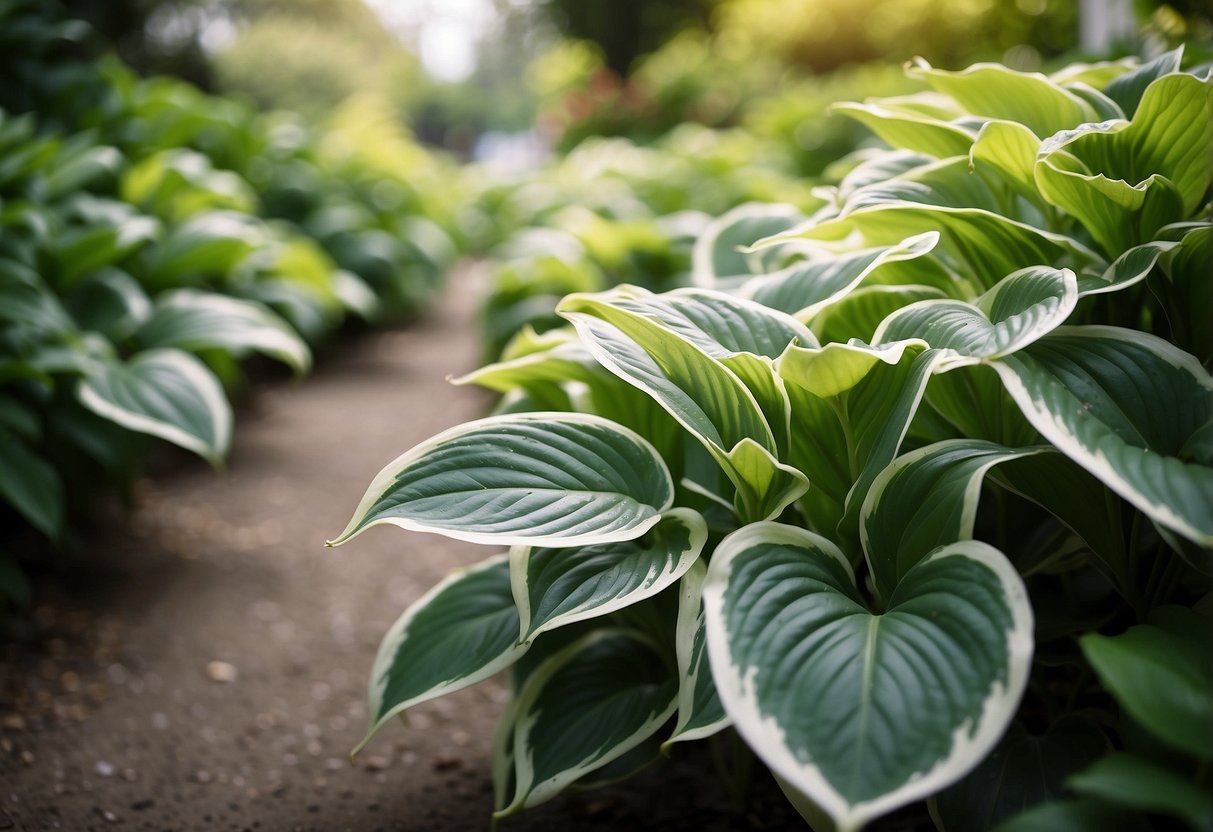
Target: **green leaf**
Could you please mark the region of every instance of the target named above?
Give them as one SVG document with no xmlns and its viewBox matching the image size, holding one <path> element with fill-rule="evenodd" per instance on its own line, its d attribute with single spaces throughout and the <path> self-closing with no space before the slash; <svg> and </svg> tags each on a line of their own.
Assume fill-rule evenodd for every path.
<svg viewBox="0 0 1213 832">
<path fill-rule="evenodd" d="M 88 277 L 76 284 L 68 299 L 69 308 L 78 325 L 82 330 L 99 332 L 112 342 L 119 343 L 125 341 L 152 315 L 152 304 L 142 286 L 126 272 L 107 268 Z"/>
<path fill-rule="evenodd" d="M 54 161 L 54 167 L 47 174 L 43 182 L 43 195 L 48 202 L 54 202 L 81 190 L 85 190 L 98 180 L 113 177 L 124 162 L 121 152 L 117 148 L 106 146 L 87 146 L 77 151 L 66 153 L 60 153 Z"/>
<path fill-rule="evenodd" d="M 371 728 L 354 753 L 361 749 L 387 720 L 417 704 L 474 684 L 511 665 L 529 646 L 519 642 L 519 616 L 511 594 L 508 558 L 500 554 L 473 567 L 455 571 L 409 607 L 385 635 L 372 668 L 369 703 Z"/>
<path fill-rule="evenodd" d="M 976 171 L 987 175 L 992 179 L 1003 182 L 1017 194 L 1026 199 L 1038 208 L 1043 208 L 1045 203 L 1035 183 L 1034 167 L 1041 140 L 1028 128 L 1017 122 L 994 120 L 986 123 L 979 133 L 969 153 L 970 161 Z"/>
<path fill-rule="evenodd" d="M 168 233 L 148 258 L 146 278 L 151 287 L 166 288 L 191 284 L 210 276 L 224 276 L 249 253 L 266 244 L 268 237 L 267 231 L 260 221 L 248 215 L 230 211 L 213 211 L 195 215 Z"/>
<path fill-rule="evenodd" d="M 932 229 L 940 231 L 940 252 L 980 290 L 988 288 L 1013 271 L 1042 264 L 1077 268 L 1101 258 L 1071 237 L 1038 228 L 1035 224 L 1006 216 L 979 177 L 970 174 L 968 158 L 958 158 L 912 170 L 895 179 L 869 185 L 854 192 L 838 214 L 816 218 L 756 244 L 761 248 L 803 238 L 845 250 L 866 246 L 895 245 L 910 236 Z"/>
<path fill-rule="evenodd" d="M 666 752 L 673 743 L 702 739 L 717 733 L 730 725 L 730 720 L 717 694 L 708 663 L 706 648 L 706 627 L 702 599 L 702 588 L 707 572 L 706 563 L 702 560 L 696 562 L 682 578 L 676 636 L 676 649 L 679 675 L 678 720 L 670 736 L 661 747 Z"/>
<path fill-rule="evenodd" d="M 1205 788 L 1154 762 L 1127 752 L 1120 752 L 1104 758 L 1069 779 L 1066 784 L 1077 793 L 1141 811 L 1162 814 L 1180 818 L 1196 829 L 1207 830 L 1213 829 L 1213 798 Z"/>
<path fill-rule="evenodd" d="M 1136 625 L 1115 638 L 1091 633 L 1080 639 L 1083 652 L 1103 683 L 1132 718 L 1169 745 L 1206 761 L 1213 758 L 1213 750 L 1208 742 L 1209 730 L 1213 722 L 1213 670 L 1207 661 L 1213 646 L 1208 621 L 1189 612 L 1185 633 L 1152 624 Z"/>
<path fill-rule="evenodd" d="M 880 101 L 871 104 L 843 103 L 832 105 L 831 111 L 851 118 L 865 125 L 892 148 L 909 150 L 940 158 L 967 155 L 976 136 L 975 131 L 969 127 L 926 114 L 892 106 L 886 101 Z"/>
<path fill-rule="evenodd" d="M 881 322 L 895 311 L 920 301 L 946 298 L 945 293 L 932 286 L 912 284 L 908 285 L 872 285 L 860 286 L 822 310 L 810 323 L 822 343 L 844 343 L 852 339 L 870 343 Z"/>
<path fill-rule="evenodd" d="M 1182 47 L 1163 54 L 1127 73 L 1122 74 L 1110 81 L 1103 89 L 1104 94 L 1117 103 L 1126 118 L 1133 119 L 1146 89 L 1156 80 L 1166 75 L 1179 72 L 1183 51 Z"/>
<path fill-rule="evenodd" d="M 1039 266 L 1020 270 L 1005 277 L 972 304 L 951 300 L 926 300 L 898 310 L 883 321 L 872 338 L 875 345 L 918 339 L 941 353 L 939 372 L 1012 354 L 1036 341 L 1063 323 L 1075 308 L 1078 298 L 1077 282 L 1074 272 Z"/>
<path fill-rule="evenodd" d="M 583 776 L 623 756 L 657 732 L 675 710 L 677 686 L 664 663 L 648 643 L 622 631 L 603 630 L 589 634 L 545 661 L 531 673 L 518 699 L 513 739 L 516 786 L 512 802 L 493 816 L 499 819 L 546 801 Z"/>
<path fill-rule="evenodd" d="M 666 512 L 654 527 L 638 539 L 581 548 L 535 548 L 516 546 L 510 552 L 510 569 L 514 595 L 522 622 L 522 637 L 528 640 L 545 631 L 609 613 L 655 595 L 679 579 L 699 556 L 707 537 L 707 528 L 702 518 L 692 510 L 679 508 Z"/>
<path fill-rule="evenodd" d="M 981 440 L 954 439 L 939 442 L 904 454 L 879 473 L 865 499 L 861 511 L 861 537 L 876 588 L 882 597 L 888 598 L 910 569 L 938 547 L 952 542 L 971 539 L 984 476 L 995 465 L 1038 452 L 1031 449 L 1012 449 Z"/>
<path fill-rule="evenodd" d="M 1061 796 L 1066 778 L 1102 756 L 1107 751 L 1108 741 L 1094 722 L 1080 717 L 1068 716 L 1056 721 L 1041 735 L 1031 734 L 1017 721 L 1013 723 L 997 747 L 965 778 L 933 799 L 931 808 L 938 827 L 946 832 L 985 832 L 1023 809 Z"/>
<path fill-rule="evenodd" d="M 1116 256 L 1132 245 L 1150 240 L 1162 225 L 1191 217 L 1213 180 L 1213 85 L 1186 73 L 1162 77 L 1149 86 L 1132 121 L 1119 120 L 1085 125 L 1052 137 L 1042 145 L 1035 170 L 1037 184 L 1046 199 L 1079 219 L 1109 255 Z"/>
<path fill-rule="evenodd" d="M 0 429 L 0 497 L 11 505 L 32 525 L 52 540 L 58 540 L 63 531 L 64 509 L 64 496 L 62 482 L 53 465 L 5 429 Z"/>
<path fill-rule="evenodd" d="M 1113 829 L 1119 832 L 1152 832 L 1154 827 L 1138 815 L 1128 814 L 1121 808 L 1090 799 L 1055 801 L 1041 804 L 1017 815 L 997 827 L 995 832 L 1106 832 Z"/>
<path fill-rule="evenodd" d="M 927 232 L 909 238 L 895 245 L 834 255 L 825 254 L 801 261 L 777 272 L 753 278 L 739 289 L 739 294 L 764 305 L 795 316 L 799 320 L 810 320 L 823 309 L 847 295 L 875 270 L 886 263 L 915 259 L 928 253 L 938 244 L 938 232 Z"/>
<path fill-rule="evenodd" d="M 1095 121 L 1096 113 L 1082 99 L 1040 73 L 1019 72 L 998 64 L 978 63 L 956 72 L 936 69 L 920 58 L 906 67 L 908 76 L 925 80 L 933 89 L 950 96 L 970 114 L 1022 123 L 1038 136 L 1048 136 L 1081 123 Z"/>
<path fill-rule="evenodd" d="M 656 525 L 673 500 L 673 487 L 669 472 L 653 447 L 636 433 L 595 415 L 564 413 L 528 413 L 491 417 L 460 425 L 427 440 L 390 463 L 375 477 L 345 530 L 327 545 L 340 545 L 369 527 L 385 523 L 474 542 L 569 547 L 634 539 Z"/>
<path fill-rule="evenodd" d="M 198 290 L 183 289 L 163 294 L 157 299 L 155 311 L 138 332 L 137 339 L 147 347 L 175 347 L 193 352 L 216 348 L 226 351 L 239 359 L 252 350 L 277 359 L 291 367 L 297 375 L 307 372 L 311 364 L 311 351 L 289 325 L 262 305 Z"/>
<path fill-rule="evenodd" d="M 610 293 L 568 296 L 559 311 L 572 322 L 599 364 L 652 397 L 678 422 L 702 442 L 738 489 L 738 508 L 747 518 L 762 519 L 776 515 L 808 487 L 802 474 L 779 461 L 779 452 L 789 446 L 788 401 L 783 385 L 774 369 L 774 358 L 793 341 L 817 343 L 811 333 L 795 319 L 752 302 L 701 289 L 651 295 L 626 287 Z"/>
<path fill-rule="evenodd" d="M 1013 568 L 996 549 L 971 540 L 941 548 L 907 572 L 882 615 L 874 615 L 862 604 L 848 560 L 831 542 L 804 529 L 759 522 L 730 535 L 714 552 L 704 590 L 709 656 L 720 697 L 739 732 L 770 768 L 832 817 L 839 832 L 860 829 L 868 820 L 932 793 L 962 777 L 994 747 L 1016 709 L 1027 679 L 1033 644 L 1031 611 L 1024 586 Z"/>
<path fill-rule="evenodd" d="M 1050 442 L 1155 521 L 1203 546 L 1213 546 L 1213 466 L 1187 455 L 1186 445 L 1213 417 L 1213 380 L 1193 357 L 1160 339 L 1142 332 L 1103 326 L 1062 327 L 1021 351 L 992 363 L 1006 388 L 1028 420 Z"/>
<path fill-rule="evenodd" d="M 1117 291 L 1133 286 L 1147 278 L 1162 255 L 1176 248 L 1180 243 L 1165 241 L 1153 241 L 1125 250 L 1110 266 L 1099 275 L 1087 273 L 1078 280 L 1078 293 L 1079 297 Z"/>
<path fill-rule="evenodd" d="M 218 467 L 229 447 L 232 428 L 232 413 L 218 380 L 196 357 L 174 349 L 154 349 L 138 353 L 126 362 L 94 362 L 77 389 L 78 400 L 89 410 L 129 430 L 158 437 L 198 454 Z"/>
<path fill-rule="evenodd" d="M 784 231 L 803 219 L 803 214 L 795 206 L 763 203 L 750 203 L 738 206 L 711 222 L 697 238 L 692 255 L 692 279 L 696 285 L 708 287 L 765 271 L 752 256 L 740 250 L 762 238 Z"/>
</svg>

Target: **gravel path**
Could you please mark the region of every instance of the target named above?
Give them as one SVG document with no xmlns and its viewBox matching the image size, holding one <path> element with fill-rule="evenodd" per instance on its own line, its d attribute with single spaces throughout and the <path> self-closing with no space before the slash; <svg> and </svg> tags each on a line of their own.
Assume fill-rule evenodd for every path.
<svg viewBox="0 0 1213 832">
<path fill-rule="evenodd" d="M 488 829 L 491 804 L 489 737 L 505 691 L 495 680 L 414 709 L 406 715 L 406 729 L 386 727 L 352 765 L 346 757 L 366 729 L 365 679 L 379 639 L 402 610 L 455 566 L 476 562 L 492 552 L 482 547 L 380 527 L 337 551 L 321 544 L 341 530 L 371 477 L 399 452 L 449 426 L 482 415 L 489 401 L 476 391 L 449 386 L 444 378 L 473 368 L 477 362 L 472 277 L 455 278 L 441 303 L 425 321 L 401 330 L 369 335 L 331 355 L 302 385 L 271 384 L 252 395 L 240 414 L 229 469 L 222 476 L 191 462 L 141 488 L 138 511 L 112 529 L 81 558 L 43 581 L 34 614 L 0 648 L 0 829 L 295 830 L 403 830 L 410 832 Z M 562 797 L 501 824 L 501 831 L 787 828 L 789 817 L 765 777 L 745 814 L 731 809 L 698 747 L 622 786 Z"/>
</svg>

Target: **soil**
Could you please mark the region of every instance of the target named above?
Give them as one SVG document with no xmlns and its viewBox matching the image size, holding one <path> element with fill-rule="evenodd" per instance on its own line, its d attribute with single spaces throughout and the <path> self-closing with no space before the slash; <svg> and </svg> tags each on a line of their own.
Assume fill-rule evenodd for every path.
<svg viewBox="0 0 1213 832">
<path fill-rule="evenodd" d="M 396 455 L 440 430 L 484 414 L 490 400 L 475 390 L 453 387 L 444 380 L 477 365 L 474 284 L 466 272 L 454 278 L 440 304 L 420 323 L 359 338 L 328 355 L 316 373 L 299 385 L 273 384 L 255 390 L 242 408 L 226 473 L 191 463 L 141 485 L 137 510 L 94 537 L 82 558 L 56 564 L 38 580 L 36 605 L 0 642 L 0 830 L 399 830 L 409 832 L 488 829 L 491 810 L 490 736 L 506 693 L 496 679 L 410 710 L 402 727 L 387 726 L 352 764 L 347 756 L 366 730 L 365 680 L 380 638 L 402 610 L 451 570 L 493 554 L 482 547 L 380 526 L 335 551 L 321 545 L 342 529 L 371 477 Z M 745 809 L 738 809 L 712 771 L 705 743 L 693 743 L 624 784 L 564 796 L 501 823 L 501 831 L 804 829 L 763 772 Z"/>
</svg>

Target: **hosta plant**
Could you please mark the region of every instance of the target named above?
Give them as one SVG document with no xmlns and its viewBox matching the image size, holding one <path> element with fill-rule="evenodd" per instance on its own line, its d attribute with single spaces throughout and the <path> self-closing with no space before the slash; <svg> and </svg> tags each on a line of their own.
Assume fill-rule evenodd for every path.
<svg viewBox="0 0 1213 832">
<path fill-rule="evenodd" d="M 681 743 L 735 729 L 815 829 L 855 830 L 907 804 L 929 801 L 906 817 L 949 830 L 1213 827 L 1209 773 L 1213 685 L 1208 591 L 1213 562 L 1213 344 L 1210 340 L 1213 233 L 1208 217 L 1213 158 L 1213 83 L 1174 52 L 1150 61 L 1075 65 L 1048 76 L 984 64 L 949 73 L 917 61 L 907 69 L 929 92 L 838 108 L 871 127 L 890 149 L 858 156 L 811 216 L 782 205 L 744 205 L 712 223 L 696 243 L 693 287 L 658 294 L 630 286 L 566 297 L 558 309 L 569 328 L 517 337 L 498 362 L 457 380 L 504 393 L 498 414 L 444 432 L 397 458 L 373 482 L 337 544 L 383 522 L 498 547 L 502 553 L 451 577 L 409 608 L 384 640 L 371 675 L 372 732 L 403 709 L 509 668 L 512 694 L 495 741 L 498 817 L 575 787 L 617 780 Z"/>
</svg>

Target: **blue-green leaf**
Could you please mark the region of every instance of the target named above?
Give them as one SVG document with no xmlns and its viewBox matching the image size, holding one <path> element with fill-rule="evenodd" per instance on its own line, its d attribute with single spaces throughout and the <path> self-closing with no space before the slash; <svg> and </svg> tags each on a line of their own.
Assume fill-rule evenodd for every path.
<svg viewBox="0 0 1213 832">
<path fill-rule="evenodd" d="M 345 530 L 328 545 L 340 545 L 369 527 L 385 523 L 474 542 L 549 546 L 578 546 L 634 539 L 656 525 L 673 500 L 673 483 L 663 461 L 650 444 L 632 431 L 595 415 L 569 413 L 527 413 L 489 417 L 452 428 L 418 445 L 389 464 L 375 477 Z"/>
<path fill-rule="evenodd" d="M 411 605 L 384 636 L 371 672 L 369 703 L 371 726 L 359 750 L 384 723 L 413 705 L 463 688 L 485 679 L 511 664 L 528 649 L 519 640 L 519 617 L 511 592 L 508 559 L 502 554 L 468 569 L 457 570 Z"/>
<path fill-rule="evenodd" d="M 1061 327 L 1025 349 L 992 363 L 1013 399 L 1031 424 L 1060 450 L 1155 521 L 1200 545 L 1213 546 L 1213 465 L 1190 444 L 1213 418 L 1213 380 L 1194 358 L 1161 339 L 1141 332 L 1102 326 Z"/>
<path fill-rule="evenodd" d="M 832 543 L 803 529 L 760 522 L 728 536 L 714 553 L 704 591 L 710 661 L 719 694 L 738 731 L 774 772 L 829 814 L 840 832 L 859 829 L 871 819 L 934 792 L 965 775 L 996 744 L 1016 708 L 1025 685 L 1033 647 L 1031 610 L 1022 581 L 1000 552 L 973 540 L 944 546 L 907 572 L 882 615 L 873 615 L 862 602 L 847 560 Z"/>
<path fill-rule="evenodd" d="M 702 517 L 688 509 L 671 509 L 642 537 L 634 540 L 577 548 L 536 548 L 517 546 L 511 550 L 510 569 L 514 595 L 522 621 L 522 637 L 528 640 L 545 631 L 609 613 L 655 595 L 678 580 L 698 558 L 707 537 L 707 529 Z"/>
<path fill-rule="evenodd" d="M 126 362 L 93 362 L 77 390 L 79 401 L 91 411 L 127 429 L 161 438 L 200 455 L 216 466 L 220 465 L 230 443 L 232 428 L 232 413 L 219 382 L 206 366 L 194 356 L 176 349 L 153 349 L 138 353 Z"/>
</svg>

